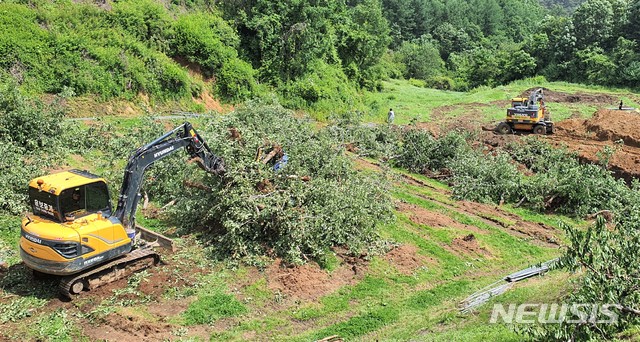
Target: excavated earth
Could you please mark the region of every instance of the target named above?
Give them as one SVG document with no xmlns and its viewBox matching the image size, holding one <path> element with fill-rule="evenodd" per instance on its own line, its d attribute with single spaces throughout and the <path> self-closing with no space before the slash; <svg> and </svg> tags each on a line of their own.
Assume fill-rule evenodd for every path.
<svg viewBox="0 0 640 342">
<path fill-rule="evenodd" d="M 614 151 L 609 160 L 609 168 L 615 176 L 629 182 L 634 178 L 640 177 L 640 110 L 634 109 L 618 110 L 616 103 L 620 100 L 613 96 L 605 94 L 570 94 L 555 92 L 545 89 L 545 101 L 552 111 L 554 103 L 578 103 L 592 106 L 598 108 L 590 118 L 581 118 L 579 112 L 574 112 L 570 119 L 555 122 L 556 133 L 542 137 L 555 146 L 564 147 L 577 154 L 578 158 L 584 162 L 593 163 L 598 163 L 603 159 L 605 148 Z M 491 147 L 498 147 L 520 139 L 527 134 L 505 135 L 498 135 L 491 131 L 497 122 L 489 124 L 481 124 L 470 131 L 477 131 L 482 128 L 479 134 L 479 142 Z M 529 90 L 524 92 L 521 96 L 528 94 Z M 509 106 L 506 101 L 502 107 Z"/>
<path fill-rule="evenodd" d="M 589 119 L 570 119 L 557 123 L 557 134 L 548 138 L 557 146 L 565 145 L 569 150 L 576 152 L 579 158 L 587 162 L 598 162 L 601 158 L 602 152 L 608 145 L 614 152 L 609 162 L 610 169 L 618 176 L 630 182 L 632 178 L 640 178 L 640 121 L 640 112 L 619 110 L 600 109 Z"/>
<path fill-rule="evenodd" d="M 556 122 L 556 130 L 555 134 L 542 137 L 555 146 L 566 148 L 570 151 L 575 153 L 580 160 L 587 163 L 600 163 L 605 155 L 606 148 L 613 152 L 609 160 L 608 168 L 613 172 L 615 176 L 629 182 L 634 178 L 640 177 L 640 110 L 626 110 L 598 109 L 590 119 L 575 118 Z M 480 140 L 488 146 L 493 147 L 503 146 L 508 143 L 521 139 L 524 135 L 500 135 L 484 130 L 480 135 Z"/>
</svg>

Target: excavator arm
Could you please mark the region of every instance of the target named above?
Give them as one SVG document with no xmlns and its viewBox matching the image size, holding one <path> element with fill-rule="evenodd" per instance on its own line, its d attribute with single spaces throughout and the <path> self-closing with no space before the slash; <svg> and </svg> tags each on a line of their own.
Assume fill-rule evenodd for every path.
<svg viewBox="0 0 640 342">
<path fill-rule="evenodd" d="M 115 215 L 122 223 L 125 229 L 129 230 L 135 228 L 135 215 L 138 203 L 141 197 L 140 191 L 146 169 L 155 162 L 179 150 L 184 147 L 192 159 L 196 161 L 201 168 L 210 173 L 220 174 L 225 171 L 223 160 L 213 154 L 206 143 L 188 121 L 171 131 L 144 146 L 140 147 L 131 154 L 124 172 L 123 182 L 119 196 Z"/>
</svg>

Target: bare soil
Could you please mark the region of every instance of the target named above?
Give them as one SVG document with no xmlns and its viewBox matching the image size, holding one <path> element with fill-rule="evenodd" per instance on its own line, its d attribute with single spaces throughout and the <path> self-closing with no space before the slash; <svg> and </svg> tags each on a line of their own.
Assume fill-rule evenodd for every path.
<svg viewBox="0 0 640 342">
<path fill-rule="evenodd" d="M 602 151 L 607 146 L 615 151 L 609 162 L 609 167 L 617 176 L 630 182 L 632 178 L 640 177 L 640 112 L 632 111 L 600 109 L 588 120 L 575 119 L 565 120 L 557 124 L 557 133 L 548 139 L 558 146 L 565 146 L 570 150 L 576 152 L 579 158 L 586 162 L 597 163 L 601 160 Z"/>
<path fill-rule="evenodd" d="M 383 258 L 391 264 L 394 265 L 398 272 L 404 275 L 412 275 L 421 268 L 425 267 L 429 267 L 437 264 L 437 260 L 418 253 L 418 248 L 412 245 L 408 245 L 404 244 L 392 249 Z"/>
<path fill-rule="evenodd" d="M 453 239 L 451 245 L 452 249 L 462 254 L 480 255 L 482 256 L 489 257 L 493 255 L 485 248 L 480 246 L 474 234 L 469 234 L 462 237 L 458 237 Z"/>
<path fill-rule="evenodd" d="M 321 269 L 317 263 L 313 262 L 309 262 L 303 265 L 291 265 L 284 263 L 281 259 L 276 259 L 265 271 L 268 288 L 275 293 L 281 293 L 296 299 L 314 300 L 320 297 L 333 292 L 343 286 L 355 284 L 364 276 L 364 272 L 358 272 L 358 268 L 364 266 L 361 264 L 356 265 L 348 262 L 343 262 L 337 269 L 332 272 Z"/>
</svg>

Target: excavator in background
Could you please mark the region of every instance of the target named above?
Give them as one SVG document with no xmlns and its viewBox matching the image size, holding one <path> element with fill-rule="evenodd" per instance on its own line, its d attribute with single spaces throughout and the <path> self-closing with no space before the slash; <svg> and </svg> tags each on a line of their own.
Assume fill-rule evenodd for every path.
<svg viewBox="0 0 640 342">
<path fill-rule="evenodd" d="M 128 159 L 116 209 L 112 210 L 108 188 L 105 179 L 86 171 L 71 170 L 35 178 L 29 182 L 29 200 L 32 211 L 22 221 L 20 244 L 20 254 L 24 264 L 36 272 L 61 276 L 59 288 L 62 295 L 69 297 L 125 277 L 133 273 L 156 264 L 160 261 L 160 255 L 152 248 L 164 242 L 172 244 L 171 240 L 136 225 L 135 217 L 145 170 L 152 164 L 184 147 L 190 156 L 206 172 L 220 174 L 225 171 L 223 160 L 213 154 L 206 143 L 189 123 L 185 123 L 133 152 Z"/>
<path fill-rule="evenodd" d="M 531 132 L 535 134 L 550 134 L 554 133 L 554 125 L 550 117 L 550 114 L 544 102 L 543 88 L 538 88 L 532 92 L 528 98 L 512 98 L 511 108 L 507 109 L 506 120 L 498 124 L 495 131 L 500 134 L 506 134 L 518 132 Z"/>
</svg>

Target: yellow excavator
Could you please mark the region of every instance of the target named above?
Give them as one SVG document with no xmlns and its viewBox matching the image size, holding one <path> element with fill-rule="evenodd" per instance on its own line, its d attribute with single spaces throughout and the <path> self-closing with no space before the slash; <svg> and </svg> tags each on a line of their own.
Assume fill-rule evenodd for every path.
<svg viewBox="0 0 640 342">
<path fill-rule="evenodd" d="M 500 134 L 506 134 L 518 132 L 531 132 L 535 134 L 550 134 L 554 133 L 554 124 L 550 117 L 550 114 L 544 102 L 543 88 L 538 88 L 532 92 L 528 98 L 512 98 L 511 108 L 507 109 L 506 121 L 500 123 L 496 126 L 495 131 Z"/>
<path fill-rule="evenodd" d="M 116 209 L 112 210 L 108 188 L 105 179 L 85 171 L 73 170 L 37 177 L 29 182 L 29 201 L 32 211 L 22 219 L 20 246 L 20 255 L 26 266 L 37 272 L 60 276 L 60 293 L 69 298 L 102 285 L 125 277 L 135 272 L 156 264 L 160 261 L 160 256 L 154 249 L 159 239 L 166 242 L 166 238 L 136 225 L 135 217 L 145 170 L 155 162 L 177 151 L 183 147 L 199 166 L 209 173 L 220 174 L 225 171 L 223 160 L 213 154 L 206 143 L 189 123 L 185 123 L 135 151 L 130 155 L 125 171 Z"/>
</svg>

